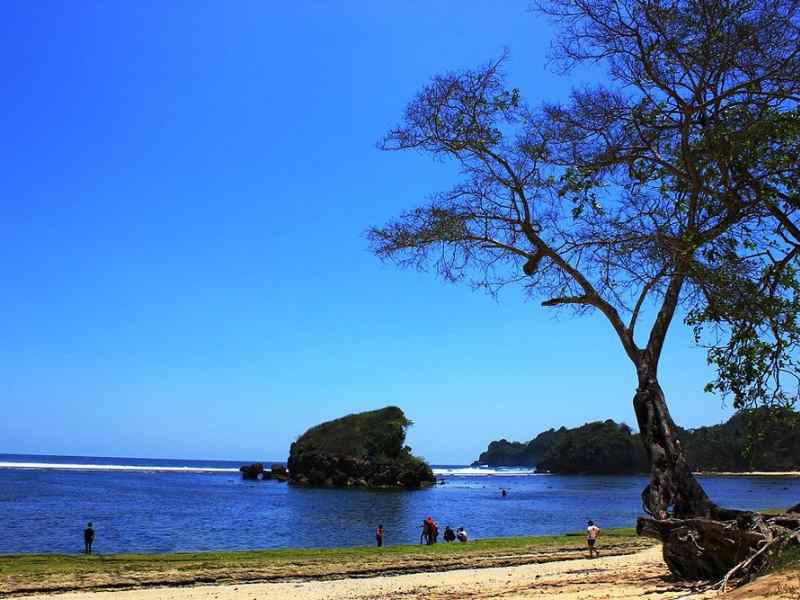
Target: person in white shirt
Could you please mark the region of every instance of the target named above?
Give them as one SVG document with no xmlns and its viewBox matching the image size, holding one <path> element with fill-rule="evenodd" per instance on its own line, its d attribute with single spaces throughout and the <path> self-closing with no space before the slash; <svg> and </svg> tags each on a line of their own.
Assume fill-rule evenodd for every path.
<svg viewBox="0 0 800 600">
<path fill-rule="evenodd" d="M 587 530 L 587 542 L 589 549 L 589 557 L 592 558 L 594 554 L 594 556 L 599 558 L 599 553 L 595 546 L 600 533 L 600 528 L 596 526 L 592 520 L 589 520 Z"/>
<path fill-rule="evenodd" d="M 463 527 L 459 527 L 456 534 L 456 538 L 461 542 L 466 542 L 468 541 L 468 537 L 467 533 Z"/>
</svg>

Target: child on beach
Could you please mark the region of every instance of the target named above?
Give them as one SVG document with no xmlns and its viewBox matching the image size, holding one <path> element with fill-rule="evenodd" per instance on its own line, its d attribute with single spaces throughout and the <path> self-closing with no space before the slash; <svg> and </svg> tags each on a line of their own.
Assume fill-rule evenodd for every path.
<svg viewBox="0 0 800 600">
<path fill-rule="evenodd" d="M 589 549 L 589 557 L 592 558 L 594 553 L 594 557 L 599 557 L 599 553 L 595 546 L 598 537 L 600 533 L 600 528 L 596 526 L 592 520 L 589 520 L 587 530 L 587 542 Z"/>
</svg>

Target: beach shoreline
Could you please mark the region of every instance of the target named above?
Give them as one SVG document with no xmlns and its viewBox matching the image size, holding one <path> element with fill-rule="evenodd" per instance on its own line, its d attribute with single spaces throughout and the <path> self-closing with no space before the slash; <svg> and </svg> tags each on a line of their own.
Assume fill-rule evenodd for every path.
<svg viewBox="0 0 800 600">
<path fill-rule="evenodd" d="M 661 558 L 661 547 L 654 545 L 631 554 L 605 555 L 595 559 L 573 558 L 508 566 L 444 570 L 429 570 L 400 574 L 390 573 L 331 579 L 309 578 L 270 582 L 233 582 L 175 587 L 150 587 L 103 591 L 85 590 L 58 594 L 59 600 L 160 600 L 167 597 L 171 600 L 248 600 L 262 598 L 273 600 L 364 600 L 372 598 L 387 600 L 426 600 L 507 598 L 523 600 L 535 598 L 557 598 L 561 600 L 584 600 L 645 598 L 649 600 L 708 599 L 721 596 L 718 591 L 706 583 L 693 583 L 677 581 L 670 576 Z M 796 599 L 800 594 L 800 572 L 795 569 L 765 576 L 744 587 L 723 596 L 732 600 Z M 18 596 L 18 600 L 51 600 L 53 592 Z"/>
<path fill-rule="evenodd" d="M 365 600 L 372 597 L 389 600 L 517 598 L 558 598 L 562 600 L 584 600 L 604 598 L 646 598 L 650 600 L 705 599 L 720 595 L 706 583 L 680 582 L 671 577 L 662 558 L 660 543 L 636 535 L 632 529 L 608 530 L 600 537 L 600 558 L 588 558 L 583 532 L 552 536 L 508 537 L 449 544 L 363 547 L 157 554 L 120 554 L 100 556 L 21 554 L 0 556 L 0 596 L 28 600 L 162 600 L 250 600 L 258 597 L 273 600 Z M 732 599 L 800 598 L 800 569 L 795 565 L 779 573 L 768 575 L 726 596 Z"/>
<path fill-rule="evenodd" d="M 465 544 L 401 545 L 382 547 L 357 547 L 159 554 L 69 555 L 40 555 L 32 554 L 0 555 L 0 596 L 81 592 L 96 592 L 112 590 L 192 587 L 201 584 L 226 584 L 325 581 L 450 572 L 456 570 L 478 570 L 577 560 L 587 557 L 583 532 L 556 536 L 507 537 L 472 541 Z M 631 555 L 654 546 L 654 541 L 636 536 L 632 529 L 605 531 L 601 548 L 605 557 Z"/>
</svg>

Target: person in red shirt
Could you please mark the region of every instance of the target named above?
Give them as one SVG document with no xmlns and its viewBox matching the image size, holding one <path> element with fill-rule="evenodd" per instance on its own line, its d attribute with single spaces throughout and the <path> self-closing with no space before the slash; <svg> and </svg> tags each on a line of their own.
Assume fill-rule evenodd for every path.
<svg viewBox="0 0 800 600">
<path fill-rule="evenodd" d="M 435 524 L 430 516 L 424 521 L 423 526 L 425 542 L 429 545 L 432 545 L 434 542 L 435 528 Z"/>
</svg>

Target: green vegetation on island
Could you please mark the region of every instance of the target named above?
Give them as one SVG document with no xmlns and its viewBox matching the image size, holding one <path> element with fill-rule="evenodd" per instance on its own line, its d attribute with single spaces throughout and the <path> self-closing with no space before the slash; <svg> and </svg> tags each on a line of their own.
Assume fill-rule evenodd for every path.
<svg viewBox="0 0 800 600">
<path fill-rule="evenodd" d="M 640 438 L 633 434 L 631 428 L 624 423 L 618 424 L 612 420 L 588 423 L 580 427 L 569 429 L 561 428 L 557 433 L 537 468 L 554 473 L 575 474 L 588 473 L 623 474 L 645 472 L 650 469 Z"/>
<path fill-rule="evenodd" d="M 412 423 L 399 408 L 391 406 L 382 409 L 350 415 L 318 425 L 310 429 L 291 445 L 288 466 L 291 484 L 351 487 L 394 487 L 417 488 L 434 483 L 434 477 L 430 466 L 423 460 L 411 454 L 411 448 L 405 445 L 406 430 Z"/>
<path fill-rule="evenodd" d="M 691 465 L 697 471 L 745 472 L 750 471 L 800 471 L 800 413 L 789 408 L 763 408 L 738 412 L 724 424 L 688 430 L 681 430 L 679 434 Z"/>
<path fill-rule="evenodd" d="M 641 440 L 626 424 L 609 420 L 601 422 L 594 422 L 575 428 L 550 429 L 526 443 L 503 440 L 492 442 L 476 463 L 492 466 L 534 467 L 541 471 L 564 474 L 618 474 L 648 472 L 649 464 Z M 800 470 L 800 413 L 787 408 L 763 409 L 738 412 L 723 424 L 688 430 L 678 428 L 678 435 L 691 468 L 696 471 L 742 472 L 753 471 L 789 471 Z"/>
</svg>

